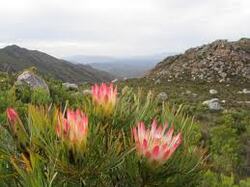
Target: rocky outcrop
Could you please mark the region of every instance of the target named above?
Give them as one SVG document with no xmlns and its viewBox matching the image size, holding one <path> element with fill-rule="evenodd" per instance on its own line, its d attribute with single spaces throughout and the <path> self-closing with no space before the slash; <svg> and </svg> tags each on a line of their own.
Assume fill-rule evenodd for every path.
<svg viewBox="0 0 250 187">
<path fill-rule="evenodd" d="M 19 75 L 15 84 L 20 86 L 25 84 L 27 85 L 33 90 L 40 88 L 44 89 L 45 90 L 49 93 L 49 89 L 48 86 L 44 80 L 40 77 L 29 71 L 24 71 L 23 73 Z"/>
<path fill-rule="evenodd" d="M 169 57 L 164 60 L 157 65 L 147 76 L 155 80 L 164 79 L 172 81 L 176 79 L 181 80 L 200 80 L 208 82 L 212 82 L 216 81 L 223 82 L 229 82 L 234 80 L 239 81 L 250 81 L 250 39 L 245 38 L 235 42 L 229 42 L 226 40 L 218 40 L 210 44 L 205 45 L 187 50 L 184 54 Z"/>
</svg>

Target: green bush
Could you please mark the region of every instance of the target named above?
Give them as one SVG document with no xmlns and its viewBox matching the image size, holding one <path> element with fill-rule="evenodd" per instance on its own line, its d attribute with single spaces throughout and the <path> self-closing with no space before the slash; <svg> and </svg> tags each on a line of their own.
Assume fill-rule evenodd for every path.
<svg viewBox="0 0 250 187">
<path fill-rule="evenodd" d="M 50 103 L 51 101 L 50 95 L 49 94 L 47 90 L 41 88 L 37 88 L 39 89 L 36 89 L 32 92 L 31 97 L 31 103 L 37 105 L 45 105 Z"/>
<path fill-rule="evenodd" d="M 18 85 L 13 87 L 12 89 L 15 89 L 15 95 L 16 99 L 21 101 L 23 103 L 30 103 L 31 101 L 32 90 L 31 90 L 29 86 L 24 84 L 25 85 Z"/>
<path fill-rule="evenodd" d="M 229 176 L 226 176 L 222 174 L 215 173 L 209 170 L 204 175 L 204 179 L 201 185 L 201 187 L 250 187 L 250 178 L 248 178 L 244 180 L 240 180 L 237 185 L 235 182 L 235 180 L 233 175 Z"/>
<path fill-rule="evenodd" d="M 250 137 L 250 134 L 248 130 L 250 122 L 250 117 L 248 111 L 239 111 L 237 112 L 229 112 L 222 115 L 216 122 L 218 122 L 214 126 L 210 128 L 210 143 L 209 147 L 213 164 L 213 169 L 218 172 L 228 175 L 232 173 L 237 177 L 243 176 L 243 177 L 247 176 L 247 172 L 245 171 L 247 167 L 246 159 L 246 149 L 248 145 L 248 141 Z"/>
<path fill-rule="evenodd" d="M 236 132 L 236 130 L 224 125 L 212 128 L 211 133 L 211 143 L 210 147 L 211 151 L 211 157 L 213 161 L 213 166 L 216 171 L 225 173 L 230 174 L 230 172 L 235 171 L 235 170 L 238 165 L 240 160 L 239 155 L 240 147 L 239 141 L 240 143 L 239 138 Z"/>
</svg>

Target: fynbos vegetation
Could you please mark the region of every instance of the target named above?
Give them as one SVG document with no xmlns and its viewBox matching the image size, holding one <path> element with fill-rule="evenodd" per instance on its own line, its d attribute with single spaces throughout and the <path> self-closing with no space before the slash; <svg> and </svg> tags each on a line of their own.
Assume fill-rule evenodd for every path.
<svg viewBox="0 0 250 187">
<path fill-rule="evenodd" d="M 0 182 L 1 186 L 73 186 L 77 185 L 90 186 L 170 186 L 194 186 L 199 184 L 202 179 L 203 171 L 207 155 L 205 150 L 199 146 L 200 135 L 199 126 L 192 119 L 184 115 L 181 108 L 172 108 L 167 104 L 159 104 L 151 93 L 148 93 L 145 99 L 140 92 L 136 92 L 127 87 L 118 89 L 112 85 L 101 84 L 93 86 L 92 95 L 86 96 L 80 95 L 78 101 L 72 105 L 61 98 L 61 105 L 53 104 L 53 100 L 37 105 L 23 103 L 15 97 L 15 92 L 11 89 L 2 90 L 1 95 L 12 95 L 10 101 L 5 100 L 7 109 L 5 114 L 5 107 L 1 108 L 2 115 L 1 126 L 1 138 L 0 147 L 1 157 Z M 157 121 L 165 125 L 156 125 Z"/>
</svg>

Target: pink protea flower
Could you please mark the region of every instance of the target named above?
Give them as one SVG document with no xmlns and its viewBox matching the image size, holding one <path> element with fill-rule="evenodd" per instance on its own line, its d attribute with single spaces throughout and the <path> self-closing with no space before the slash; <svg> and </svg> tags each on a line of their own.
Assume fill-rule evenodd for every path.
<svg viewBox="0 0 250 187">
<path fill-rule="evenodd" d="M 12 130 L 15 135 L 17 132 L 17 124 L 19 123 L 20 126 L 21 124 L 19 122 L 21 122 L 18 114 L 14 108 L 9 107 L 8 109 L 7 107 L 6 113 L 8 121 L 10 125 L 10 127 Z"/>
<path fill-rule="evenodd" d="M 102 83 L 100 86 L 97 84 L 93 85 L 92 88 L 92 98 L 94 103 L 97 107 L 101 107 L 101 108 L 105 114 L 109 114 L 112 113 L 116 103 L 117 99 L 117 87 L 114 88 L 113 84 L 112 83 L 108 86 L 106 83 Z"/>
<path fill-rule="evenodd" d="M 9 124 L 9 127 L 11 131 L 12 135 L 14 135 L 18 140 L 21 144 L 25 145 L 26 142 L 27 144 L 28 137 L 27 133 L 21 120 L 18 114 L 15 109 L 14 109 L 10 107 L 8 109 L 7 107 L 6 113 Z"/>
<path fill-rule="evenodd" d="M 58 122 L 56 128 L 56 132 L 58 136 L 59 137 L 71 144 L 73 145 L 75 144 L 79 146 L 84 145 L 86 144 L 88 129 L 88 118 L 83 112 L 78 109 L 75 111 L 68 109 L 66 118 L 63 117 L 62 114 L 59 114 L 58 117 Z"/>
<path fill-rule="evenodd" d="M 153 163 L 158 164 L 160 165 L 165 163 L 171 156 L 179 146 L 181 143 L 181 133 L 179 133 L 175 136 L 173 136 L 173 134 L 174 130 L 172 126 L 167 132 L 166 130 L 168 126 L 166 123 L 163 128 L 160 125 L 157 129 L 157 124 L 155 119 L 152 124 L 151 129 L 146 129 L 145 126 L 143 122 L 138 123 L 137 128 L 135 126 L 133 129 L 133 135 L 136 145 L 136 149 L 139 155 L 147 158 L 149 162 L 149 163 Z"/>
<path fill-rule="evenodd" d="M 14 111 L 16 110 L 10 107 L 8 108 L 7 108 L 6 112 L 8 121 L 12 124 L 16 123 L 19 117 L 16 111 Z"/>
</svg>

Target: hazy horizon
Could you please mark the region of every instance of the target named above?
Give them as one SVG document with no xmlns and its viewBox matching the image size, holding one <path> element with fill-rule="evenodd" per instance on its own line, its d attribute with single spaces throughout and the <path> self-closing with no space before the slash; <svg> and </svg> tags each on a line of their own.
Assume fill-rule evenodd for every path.
<svg viewBox="0 0 250 187">
<path fill-rule="evenodd" d="M 219 39 L 237 40 L 241 38 L 250 36 L 250 30 L 247 23 L 250 19 L 250 1 L 246 0 L 209 0 L 202 1 L 194 0 L 187 1 L 181 0 L 172 0 L 168 1 L 162 0 L 109 0 L 105 1 L 97 0 L 54 0 L 53 2 L 49 0 L 9 0 L 1 3 L 0 12 L 0 47 L 15 44 L 26 48 L 39 50 L 60 58 L 77 55 L 123 57 L 144 56 L 172 52 L 179 53 L 189 48 L 201 45 Z"/>
</svg>

